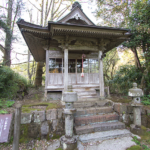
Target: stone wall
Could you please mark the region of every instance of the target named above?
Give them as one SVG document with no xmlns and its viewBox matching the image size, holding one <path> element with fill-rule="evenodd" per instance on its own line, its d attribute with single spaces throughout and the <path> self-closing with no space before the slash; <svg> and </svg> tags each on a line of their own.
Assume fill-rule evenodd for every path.
<svg viewBox="0 0 150 150">
<path fill-rule="evenodd" d="M 118 113 L 120 117 L 120 121 L 124 122 L 127 126 L 128 126 L 133 123 L 133 107 L 128 104 L 118 103 L 114 103 L 114 111 Z M 141 112 L 141 117 L 142 125 L 148 128 L 150 128 L 150 109 L 144 108 L 144 107 L 143 105 Z"/>
<path fill-rule="evenodd" d="M 49 109 L 51 110 L 43 111 L 34 111 L 31 113 L 22 113 L 21 116 L 21 126 L 25 127 L 25 129 L 22 129 L 21 134 L 24 134 L 25 131 L 23 130 L 28 130 L 26 131 L 27 133 L 29 138 L 33 138 L 35 139 L 40 138 L 38 139 L 45 138 L 50 139 L 52 138 L 59 137 L 65 134 L 64 131 L 64 121 L 63 110 L 61 109 Z"/>
</svg>

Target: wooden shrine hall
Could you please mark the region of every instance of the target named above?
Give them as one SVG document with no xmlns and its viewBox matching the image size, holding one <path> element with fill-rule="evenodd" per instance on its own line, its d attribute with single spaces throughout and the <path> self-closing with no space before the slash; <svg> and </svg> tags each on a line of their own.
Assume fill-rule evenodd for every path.
<svg viewBox="0 0 150 150">
<path fill-rule="evenodd" d="M 117 28 L 100 26 L 96 26 L 86 15 L 83 11 L 80 4 L 76 1 L 72 6 L 71 12 L 65 16 L 61 19 L 55 22 L 50 20 L 47 27 L 44 27 L 27 22 L 20 18 L 17 23 L 20 30 L 28 47 L 34 58 L 38 62 L 46 62 L 46 69 L 45 92 L 45 96 L 47 96 L 47 92 L 52 91 L 61 91 L 63 92 L 68 91 L 68 85 L 72 85 L 73 91 L 79 91 L 76 89 L 80 89 L 80 91 L 87 91 L 87 97 L 95 90 L 99 89 L 99 95 L 94 96 L 103 99 L 105 96 L 104 88 L 103 65 L 103 58 L 104 54 L 116 47 L 129 38 L 130 34 L 128 29 Z"/>
</svg>

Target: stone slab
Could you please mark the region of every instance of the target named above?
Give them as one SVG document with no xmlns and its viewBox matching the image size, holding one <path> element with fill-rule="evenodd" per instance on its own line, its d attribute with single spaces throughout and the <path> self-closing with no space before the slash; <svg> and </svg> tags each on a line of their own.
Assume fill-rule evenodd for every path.
<svg viewBox="0 0 150 150">
<path fill-rule="evenodd" d="M 73 102 L 77 101 L 77 93 L 75 92 L 64 92 L 63 95 L 63 101 L 66 102 Z"/>
<path fill-rule="evenodd" d="M 9 141 L 10 130 L 11 128 L 12 119 L 13 115 L 11 114 L 6 114 L 4 115 L 0 115 L 0 143 L 7 142 Z"/>
<path fill-rule="evenodd" d="M 46 115 L 47 120 L 50 120 L 57 119 L 57 109 L 49 109 L 51 110 L 47 110 Z"/>
<path fill-rule="evenodd" d="M 92 132 L 107 131 L 117 129 L 123 129 L 125 128 L 125 124 L 121 122 L 108 122 L 106 123 L 100 123 L 91 125 L 81 126 L 76 126 L 75 128 L 76 134 L 80 135 L 83 134 L 92 133 Z"/>
<path fill-rule="evenodd" d="M 34 117 L 34 121 L 35 123 L 39 123 L 45 121 L 46 117 L 45 119 L 45 111 L 34 111 L 33 113 Z"/>
<path fill-rule="evenodd" d="M 108 131 L 98 132 L 87 134 L 81 135 L 79 136 L 79 140 L 84 143 L 92 141 L 101 140 L 103 140 L 115 138 L 129 136 L 131 136 L 131 132 L 129 130 L 125 129 L 118 129 L 116 130 Z"/>
<path fill-rule="evenodd" d="M 75 117 L 75 125 L 78 126 L 92 124 L 93 123 L 104 122 L 116 120 L 119 120 L 119 116 L 118 115 L 114 113 L 109 113 L 111 114 L 97 115 L 91 116 Z"/>
<path fill-rule="evenodd" d="M 26 124 L 31 123 L 32 114 L 30 113 L 22 113 L 21 116 L 21 124 Z"/>
<path fill-rule="evenodd" d="M 118 138 L 110 139 L 102 141 L 90 142 L 86 145 L 83 144 L 85 143 L 79 142 L 78 143 L 78 150 L 126 150 L 130 147 L 134 145 L 136 145 L 136 143 L 132 141 L 132 137 L 128 136 L 124 137 L 122 137 Z"/>
</svg>

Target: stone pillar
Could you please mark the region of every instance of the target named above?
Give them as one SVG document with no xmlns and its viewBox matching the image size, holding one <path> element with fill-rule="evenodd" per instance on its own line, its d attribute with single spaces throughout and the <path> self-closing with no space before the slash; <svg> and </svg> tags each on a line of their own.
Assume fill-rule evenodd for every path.
<svg viewBox="0 0 150 150">
<path fill-rule="evenodd" d="M 140 126 L 141 126 L 141 106 L 133 106 L 133 110 L 134 120 L 134 124 Z"/>
<path fill-rule="evenodd" d="M 73 106 L 73 104 L 76 100 L 77 102 L 77 93 L 75 92 L 64 92 L 63 95 L 63 100 L 65 103 L 65 107 L 64 111 L 65 117 L 65 137 L 64 135 L 61 139 L 61 143 L 63 148 L 63 150 L 72 150 L 76 148 L 77 147 L 77 143 L 76 139 L 73 135 L 73 127 L 74 117 L 73 115 L 76 110 L 75 109 Z"/>
<path fill-rule="evenodd" d="M 21 116 L 21 104 L 17 104 L 16 107 L 15 113 L 14 126 L 14 134 L 13 138 L 14 136 L 13 142 L 13 146 L 12 150 L 19 150 L 19 144 L 20 130 Z"/>
<path fill-rule="evenodd" d="M 68 49 L 65 49 L 64 52 L 64 92 L 67 92 L 68 88 Z"/>
<path fill-rule="evenodd" d="M 101 51 L 99 51 L 98 59 L 99 61 L 99 80 L 100 94 L 100 99 L 105 99 L 104 90 L 104 82 L 103 69 L 103 65 L 102 56 L 103 52 Z"/>
</svg>

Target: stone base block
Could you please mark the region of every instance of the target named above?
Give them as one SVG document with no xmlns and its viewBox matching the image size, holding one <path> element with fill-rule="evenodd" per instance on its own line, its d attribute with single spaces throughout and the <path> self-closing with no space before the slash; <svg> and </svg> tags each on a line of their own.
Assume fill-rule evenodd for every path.
<svg viewBox="0 0 150 150">
<path fill-rule="evenodd" d="M 134 124 L 131 124 L 130 126 L 130 130 L 133 134 L 142 135 L 143 133 L 143 131 L 141 127 L 142 126 L 138 126 Z"/>
<path fill-rule="evenodd" d="M 64 150 L 75 150 L 77 147 L 77 141 L 75 137 L 69 138 L 64 137 L 66 136 L 62 136 L 61 139 L 61 146 L 63 149 Z"/>
</svg>

